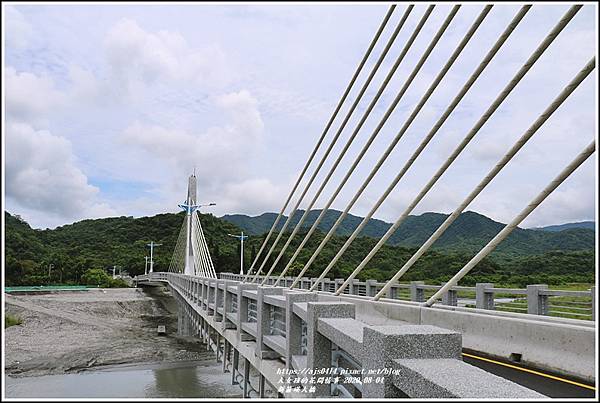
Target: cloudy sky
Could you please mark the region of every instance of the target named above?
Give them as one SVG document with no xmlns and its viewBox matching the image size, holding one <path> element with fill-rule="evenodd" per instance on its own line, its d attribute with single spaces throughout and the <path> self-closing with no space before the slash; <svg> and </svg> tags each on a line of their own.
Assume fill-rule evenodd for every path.
<svg viewBox="0 0 600 403">
<path fill-rule="evenodd" d="M 3 68 L 5 200 L 7 211 L 23 216 L 33 227 L 53 227 L 85 218 L 128 215 L 141 216 L 176 210 L 185 196 L 187 177 L 195 168 L 199 186 L 199 201 L 218 203 L 211 211 L 216 215 L 243 213 L 252 215 L 279 210 L 387 10 L 388 4 L 206 5 L 202 4 L 100 5 L 2 4 L 5 60 Z M 595 5 L 586 4 L 413 213 L 429 211 L 451 212 L 573 77 L 596 53 Z M 469 208 L 506 223 L 595 137 L 597 71 L 593 72 Z M 535 4 L 477 82 L 375 216 L 386 221 L 394 221 L 570 6 Z M 387 186 L 518 10 L 518 5 L 496 5 L 352 211 L 363 216 Z M 333 206 L 342 210 L 484 6 L 464 4 Z M 524 227 L 595 219 L 595 154 L 530 216 Z M 439 3 L 315 206 L 323 205 L 372 132 L 452 6 Z M 425 10 L 425 4 L 416 6 L 332 153 L 337 156 Z M 350 96 L 353 101 L 407 5 L 399 4 Z M 350 106 L 346 103 L 326 140 L 327 146 Z M 334 161 L 329 157 L 317 179 L 323 179 Z M 317 188 L 313 185 L 301 207 L 305 207 Z"/>
</svg>

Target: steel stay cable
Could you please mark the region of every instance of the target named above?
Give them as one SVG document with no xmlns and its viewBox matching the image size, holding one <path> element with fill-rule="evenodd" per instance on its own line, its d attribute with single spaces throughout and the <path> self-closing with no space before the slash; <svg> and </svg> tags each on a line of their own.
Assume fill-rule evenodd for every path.
<svg viewBox="0 0 600 403">
<path fill-rule="evenodd" d="M 388 41 L 385 48 L 380 55 L 369 76 L 363 85 L 359 93 L 346 115 L 343 121 L 308 182 L 280 231 L 252 280 L 253 283 L 258 277 L 285 231 L 287 227 L 291 222 L 297 210 L 317 176 L 321 168 L 325 162 L 357 107 L 371 82 L 388 53 L 396 37 L 403 26 L 411 11 L 414 6 L 410 5 L 405 12 L 396 29 Z M 395 63 L 381 85 L 374 99 L 370 104 L 368 108 L 369 112 L 365 112 L 359 124 L 361 126 L 379 98 L 392 77 L 408 49 L 414 40 L 415 34 L 409 40 L 405 49 L 397 59 Z M 356 136 L 357 132 L 356 130 L 351 137 L 347 140 L 343 153 L 345 152 Z M 430 6 L 424 15 L 428 17 L 434 6 Z M 420 23 L 415 31 L 420 31 L 422 24 Z"/>
<path fill-rule="evenodd" d="M 366 142 L 332 196 L 329 203 L 322 211 L 308 233 L 312 233 L 322 218 L 328 208 L 354 171 L 364 155 L 368 150 L 375 139 L 379 134 L 381 130 L 411 84 L 422 66 L 427 59 L 459 9 L 461 5 L 455 5 L 452 9 L 432 40 L 430 44 L 405 82 L 403 86 L 389 107 L 374 131 Z M 277 257 L 262 283 L 262 286 L 267 281 L 268 277 L 273 271 L 294 237 L 297 233 L 314 205 L 320 196 L 326 185 L 341 161 L 350 145 L 349 142 L 345 148 L 344 148 L 331 168 L 329 173 L 322 183 L 306 210 Z M 355 131 L 351 139 L 352 141 L 358 132 L 362 127 L 365 117 Z M 370 113 L 371 109 L 367 109 L 365 116 Z"/>
<path fill-rule="evenodd" d="M 431 140 L 437 133 L 441 127 L 482 73 L 530 9 L 531 5 L 524 5 L 507 26 L 503 32 L 468 79 L 461 89 L 411 156 L 404 165 L 397 175 L 361 222 L 320 275 L 316 283 L 317 284 L 328 274 L 338 260 L 367 224 L 378 209 Z M 353 199 L 353 201 L 349 204 L 316 250 L 306 264 L 301 274 L 306 271 L 314 261 L 334 233 L 335 229 L 343 220 L 342 216 L 348 213 L 353 204 L 357 200 Z M 311 286 L 311 291 L 315 288 Z"/>
<path fill-rule="evenodd" d="M 435 304 L 436 300 L 451 287 L 455 285 L 484 258 L 490 253 L 534 210 L 561 184 L 580 166 L 595 152 L 595 139 L 565 168 L 559 174 L 549 185 L 545 188 L 507 225 L 485 246 L 460 270 L 443 286 L 426 301 L 423 305 L 428 306 Z"/>
<path fill-rule="evenodd" d="M 171 268 L 174 267 L 175 259 L 178 252 L 178 246 L 180 247 L 181 240 L 183 239 L 183 234 L 185 226 L 185 219 L 184 219 L 181 227 L 180 230 L 176 243 L 172 257 L 169 267 L 168 271 L 172 271 Z"/>
<path fill-rule="evenodd" d="M 440 83 L 447 72 L 456 60 L 477 29 L 481 24 L 491 9 L 492 5 L 487 5 L 484 9 L 478 16 L 444 66 L 438 74 L 409 117 L 398 134 L 397 134 L 379 160 L 372 169 L 370 173 L 354 196 L 349 205 L 340 216 L 328 233 L 329 237 L 334 233 L 336 229 L 346 216 L 349 210 L 372 179 L 399 141 L 431 95 Z M 356 163 L 346 175 L 328 201 L 317 218 L 292 257 L 274 284 L 274 286 L 278 284 L 291 266 L 308 240 L 343 187 L 351 174 L 356 165 Z M 307 263 L 297 277 L 298 278 L 302 277 L 310 265 Z M 426 51 L 422 58 L 423 63 L 425 58 Z"/>
<path fill-rule="evenodd" d="M 353 163 L 331 197 L 330 202 L 321 212 L 317 220 L 311 228 L 310 234 L 314 230 L 322 218 L 329 206 L 341 190 L 358 165 L 364 155 L 368 150 L 375 139 L 400 101 L 434 48 L 439 42 L 439 40 L 458 11 L 461 5 L 455 5 L 451 10 L 427 48 L 409 76 L 401 89 L 389 107 L 381 120 L 355 159 Z M 349 143 L 342 151 L 332 167 L 329 173 L 314 196 L 310 204 L 306 209 L 300 221 L 297 225 L 278 255 L 262 284 L 264 284 L 296 234 L 321 194 L 326 185 L 341 161 L 350 145 Z M 365 118 L 356 129 L 352 139 L 362 127 Z M 370 109 L 367 109 L 366 114 L 370 113 Z"/>
<path fill-rule="evenodd" d="M 194 231 L 195 233 L 193 237 L 196 247 L 198 256 L 197 257 L 201 265 L 201 270 L 204 276 L 209 277 L 209 273 L 210 273 L 208 261 L 206 256 L 206 252 L 202 243 L 200 239 L 201 229 L 199 225 L 199 220 L 198 215 L 196 211 L 192 212 Z"/>
<path fill-rule="evenodd" d="M 377 300 L 383 296 L 391 286 L 395 282 L 413 265 L 446 230 L 495 177 L 510 161 L 526 143 L 574 91 L 582 82 L 595 68 L 595 59 L 592 59 L 560 93 L 527 130 L 515 143 L 509 150 L 465 199 L 447 218 L 415 253 L 403 266 L 386 284 L 373 299 Z"/>
<path fill-rule="evenodd" d="M 324 130 L 299 176 L 280 212 L 272 225 L 270 230 L 260 248 L 243 281 L 246 281 L 248 277 L 258 260 L 260 256 L 289 203 L 313 159 L 317 151 L 321 145 L 329 129 L 346 99 L 349 93 L 360 73 L 385 27 L 397 5 L 391 5 L 362 59 L 354 73 L 340 100 L 337 105 Z"/>
<path fill-rule="evenodd" d="M 197 219 L 200 232 L 200 238 L 204 247 L 205 253 L 206 253 L 206 257 L 208 262 L 209 272 L 213 278 L 217 278 L 216 274 L 212 260 L 210 256 L 209 248 L 208 247 L 204 234 L 199 218 Z"/>
<path fill-rule="evenodd" d="M 397 229 L 407 216 L 416 206 L 433 186 L 437 181 L 484 125 L 521 80 L 569 22 L 572 19 L 582 6 L 576 5 L 571 7 L 546 37 L 535 50 L 502 91 L 492 103 L 478 121 L 439 169 L 413 200 L 401 215 L 382 237 L 335 293 L 335 295 L 339 295 L 366 265 Z"/>
</svg>

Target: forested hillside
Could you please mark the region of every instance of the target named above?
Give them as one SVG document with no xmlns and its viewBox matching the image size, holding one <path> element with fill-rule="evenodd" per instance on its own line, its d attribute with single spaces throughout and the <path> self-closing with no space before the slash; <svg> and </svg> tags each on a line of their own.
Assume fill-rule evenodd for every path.
<svg viewBox="0 0 600 403">
<path fill-rule="evenodd" d="M 517 228 L 498 248 L 494 255 L 501 254 L 511 256 L 532 255 L 559 250 L 568 251 L 581 251 L 593 249 L 595 241 L 595 231 L 589 228 L 589 223 L 581 225 L 563 225 L 560 232 L 556 231 L 555 226 L 549 227 L 547 231 L 534 230 Z M 476 252 L 498 233 L 505 225 L 480 214 L 469 211 L 463 213 L 434 244 L 433 248 L 442 251 L 453 251 Z M 426 213 L 417 216 L 409 215 L 387 242 L 391 245 L 410 247 L 420 247 L 449 215 L 437 213 Z M 277 217 L 276 213 L 265 213 L 259 216 L 251 217 L 244 215 L 226 215 L 221 218 L 238 226 L 249 234 L 260 235 L 268 231 Z M 390 228 L 392 224 L 376 219 L 370 219 L 360 235 L 379 238 Z M 358 226 L 363 218 L 349 214 L 335 232 L 339 236 L 349 236 Z M 342 212 L 335 210 L 328 210 L 318 227 L 323 232 L 329 231 Z M 311 210 L 302 226 L 310 228 L 322 210 Z M 297 224 L 304 211 L 300 209 L 293 217 L 290 224 L 292 228 Z M 282 217 L 276 229 L 281 229 L 286 218 Z"/>
<path fill-rule="evenodd" d="M 144 273 L 144 257 L 150 252 L 146 245 L 150 240 L 163 244 L 155 249 L 155 271 L 167 271 L 179 231 L 185 214 L 161 214 L 151 217 L 122 217 L 87 220 L 49 230 L 35 230 L 16 216 L 5 213 L 6 255 L 5 276 L 7 285 L 79 283 L 84 272 L 89 269 L 109 269 L 116 264 L 133 275 Z M 463 279 L 462 284 L 473 284 L 477 281 L 487 281 L 499 284 L 521 286 L 534 283 L 560 284 L 570 282 L 594 282 L 594 248 L 581 246 L 579 250 L 569 250 L 574 243 L 586 242 L 576 231 L 590 231 L 574 229 L 550 234 L 557 238 L 544 238 L 544 250 L 528 249 L 528 253 L 519 253 L 518 245 L 514 245 L 512 253 L 497 253 L 482 261 L 471 274 Z M 200 218 L 205 232 L 210 252 L 218 272 L 239 272 L 239 242 L 226 234 L 239 232 L 240 228 L 225 220 L 217 218 L 210 214 L 202 214 Z M 426 253 L 405 276 L 403 280 L 424 280 L 430 283 L 446 281 L 474 255 L 466 248 L 453 249 L 446 247 Z M 385 245 L 360 274 L 359 279 L 372 278 L 383 280 L 390 278 L 415 251 L 415 247 Z M 378 240 L 365 235 L 356 239 L 330 274 L 331 278 L 346 277 L 360 262 Z M 347 236 L 334 236 L 306 274 L 317 277 L 344 242 Z M 298 273 L 324 236 L 323 232 L 317 231 L 299 255 L 290 275 Z M 245 250 L 246 268 L 252 261 L 265 236 L 254 235 L 247 240 Z M 486 243 L 495 233 L 490 229 L 474 227 L 457 226 L 455 236 L 463 231 L 481 235 L 480 244 Z M 288 261 L 303 237 L 302 231 L 296 237 L 277 266 L 275 273 L 279 272 Z M 417 242 L 428 234 L 411 229 L 412 242 Z M 526 231 L 525 235 L 506 242 L 520 243 L 528 242 L 531 233 Z M 279 246 L 264 267 L 270 268 L 279 251 Z M 53 269 L 48 277 L 48 265 L 53 263 Z M 441 218 L 432 214 L 429 219 L 435 221 Z M 463 239 L 465 245 L 474 246 Z"/>
</svg>

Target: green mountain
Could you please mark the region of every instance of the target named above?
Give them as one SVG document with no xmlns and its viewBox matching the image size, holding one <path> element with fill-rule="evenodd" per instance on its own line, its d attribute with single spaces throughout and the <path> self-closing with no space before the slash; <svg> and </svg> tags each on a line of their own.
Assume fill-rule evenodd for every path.
<svg viewBox="0 0 600 403">
<path fill-rule="evenodd" d="M 541 231 L 517 228 L 497 249 L 496 254 L 529 255 L 559 250 L 567 251 L 588 250 L 594 248 L 595 234 L 594 229 L 565 227 L 564 231 Z M 476 252 L 497 234 L 505 225 L 480 214 L 469 211 L 460 215 L 436 242 L 432 247 L 438 250 Z M 409 215 L 387 242 L 391 245 L 410 247 L 420 247 L 449 215 L 429 212 L 418 216 Z M 240 227 L 249 234 L 255 235 L 267 233 L 278 215 L 274 213 L 266 213 L 252 218 L 245 215 L 226 215 L 221 218 Z M 360 236 L 380 237 L 393 225 L 377 219 L 370 219 Z M 348 236 L 357 228 L 363 218 L 349 214 L 335 232 L 339 236 Z M 328 210 L 318 227 L 323 232 L 329 231 L 342 212 L 335 210 Z M 310 228 L 322 210 L 310 210 L 302 227 Z M 289 227 L 294 228 L 305 211 L 299 210 L 293 217 Z M 287 217 L 282 217 L 276 229 L 281 229 Z"/>
<path fill-rule="evenodd" d="M 5 265 L 4 270 L 6 285 L 77 284 L 88 269 L 104 269 L 110 272 L 114 264 L 134 275 L 144 273 L 144 256 L 149 255 L 147 243 L 152 241 L 163 244 L 155 249 L 155 271 L 167 271 L 179 232 L 182 226 L 185 213 L 161 214 L 151 217 L 118 217 L 86 220 L 52 229 L 39 230 L 33 229 L 19 217 L 5 212 Z M 524 235 L 517 231 L 516 238 L 505 241 L 512 253 L 494 253 L 479 263 L 473 271 L 460 282 L 466 286 L 478 282 L 492 282 L 500 285 L 515 286 L 537 283 L 560 284 L 568 282 L 593 282 L 595 270 L 595 251 L 588 238 L 590 232 L 593 246 L 593 230 L 572 229 L 554 233 L 524 230 Z M 407 280 L 423 280 L 431 284 L 446 281 L 472 258 L 475 242 L 486 243 L 502 225 L 475 213 L 465 213 L 450 232 L 450 240 L 439 239 L 443 247 L 427 252 L 402 279 Z M 236 225 L 209 214 L 200 214 L 211 256 L 217 272 L 239 272 L 239 242 L 226 234 L 242 231 Z M 384 245 L 359 275 L 359 279 L 372 278 L 382 281 L 390 278 L 416 250 L 415 246 Z M 329 274 L 330 278 L 347 277 L 357 266 L 378 241 L 376 237 L 364 236 L 356 239 Z M 428 213 L 406 221 L 409 236 L 394 235 L 402 243 L 418 242 L 445 217 L 440 214 Z M 306 274 L 310 277 L 318 276 L 347 239 L 345 235 L 335 235 L 328 243 Z M 289 275 L 297 275 L 325 235 L 323 231 L 316 231 L 291 267 Z M 244 248 L 246 267 L 253 261 L 264 239 L 264 235 L 254 235 L 247 240 Z M 303 238 L 307 229 L 302 229 L 275 267 L 274 273 L 279 273 L 287 263 Z M 264 264 L 264 271 L 270 270 L 281 249 L 280 244 Z M 477 234 L 481 239 L 477 240 L 468 233 Z M 357 216 L 348 225 L 356 225 Z M 49 274 L 50 263 L 53 267 Z"/>
<path fill-rule="evenodd" d="M 536 230 L 549 231 L 553 232 L 557 232 L 569 229 L 580 228 L 595 230 L 595 221 L 581 221 L 583 222 L 567 223 L 558 225 L 554 225 L 542 227 L 534 228 Z"/>
</svg>

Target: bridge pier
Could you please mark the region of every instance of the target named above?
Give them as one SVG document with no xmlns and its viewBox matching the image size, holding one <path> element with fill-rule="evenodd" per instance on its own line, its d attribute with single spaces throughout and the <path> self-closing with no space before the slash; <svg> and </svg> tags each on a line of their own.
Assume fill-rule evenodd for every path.
<svg viewBox="0 0 600 403">
<path fill-rule="evenodd" d="M 223 373 L 227 373 L 227 362 L 229 359 L 230 345 L 226 339 L 224 339 L 223 351 L 222 362 L 223 366 L 222 369 Z"/>
<path fill-rule="evenodd" d="M 265 378 L 263 374 L 261 373 L 259 376 L 259 398 L 264 398 L 265 396 Z"/>
<path fill-rule="evenodd" d="M 233 348 L 233 355 L 232 366 L 231 375 L 232 373 L 231 380 L 231 384 L 233 385 L 238 383 L 236 379 L 236 373 L 238 372 L 239 360 L 239 351 L 235 348 Z"/>
<path fill-rule="evenodd" d="M 243 398 L 247 398 L 249 397 L 248 393 L 249 385 L 250 361 L 246 358 L 245 357 L 244 362 L 243 391 Z"/>
</svg>

